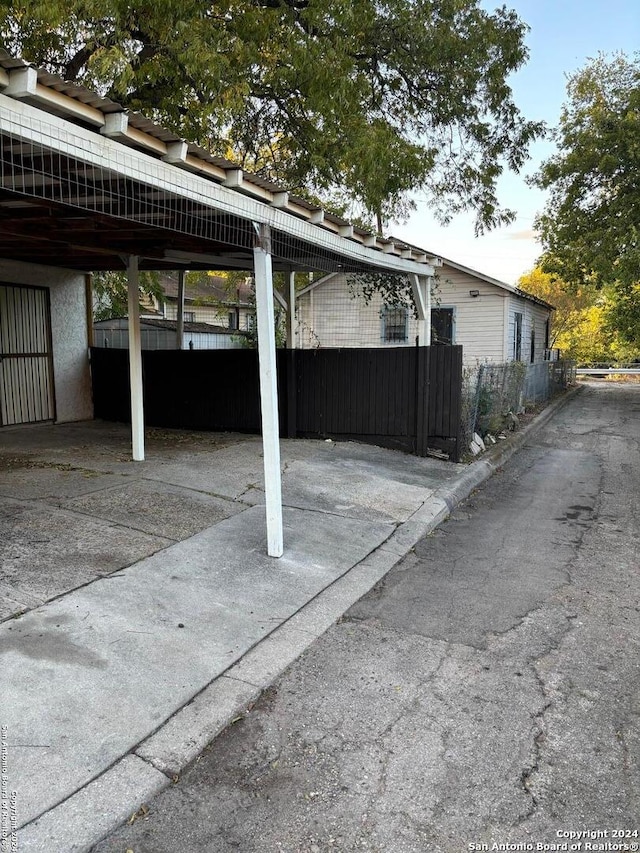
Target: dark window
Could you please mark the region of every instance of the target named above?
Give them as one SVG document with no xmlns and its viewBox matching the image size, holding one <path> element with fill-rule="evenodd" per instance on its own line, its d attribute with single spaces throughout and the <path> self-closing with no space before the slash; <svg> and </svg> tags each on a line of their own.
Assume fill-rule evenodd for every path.
<svg viewBox="0 0 640 853">
<path fill-rule="evenodd" d="M 530 362 L 534 364 L 535 358 L 535 328 L 536 327 L 532 326 L 530 338 Z"/>
<path fill-rule="evenodd" d="M 522 350 L 522 323 L 523 317 L 522 313 L 515 313 L 514 318 L 514 340 L 513 355 L 515 360 L 521 360 Z"/>
<path fill-rule="evenodd" d="M 432 344 L 439 344 L 452 345 L 454 340 L 453 328 L 454 312 L 454 308 L 437 308 L 431 310 L 431 340 Z"/>
<path fill-rule="evenodd" d="M 195 322 L 195 312 L 193 311 L 185 311 L 184 314 L 184 322 Z"/>
<path fill-rule="evenodd" d="M 406 342 L 408 337 L 407 320 L 407 308 L 401 306 L 395 307 L 385 306 L 382 313 L 383 327 L 383 340 L 386 342 Z"/>
<path fill-rule="evenodd" d="M 228 313 L 228 328 L 234 330 L 239 329 L 238 317 L 237 312 L 233 311 Z"/>
<path fill-rule="evenodd" d="M 548 317 L 545 323 L 545 341 L 544 346 L 547 351 L 550 347 L 550 321 Z"/>
</svg>

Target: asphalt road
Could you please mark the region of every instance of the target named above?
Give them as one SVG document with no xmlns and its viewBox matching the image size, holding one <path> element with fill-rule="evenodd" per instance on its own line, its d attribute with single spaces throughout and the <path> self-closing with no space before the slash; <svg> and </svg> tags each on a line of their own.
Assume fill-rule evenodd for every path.
<svg viewBox="0 0 640 853">
<path fill-rule="evenodd" d="M 388 853 L 455 853 L 510 843 L 512 849 L 614 850 L 637 849 L 640 808 L 640 384 L 591 383 L 507 464 L 303 655 L 249 713 L 218 738 L 176 784 L 149 804 L 149 812 L 96 846 L 95 853 L 245 853 L 353 851 Z"/>
</svg>

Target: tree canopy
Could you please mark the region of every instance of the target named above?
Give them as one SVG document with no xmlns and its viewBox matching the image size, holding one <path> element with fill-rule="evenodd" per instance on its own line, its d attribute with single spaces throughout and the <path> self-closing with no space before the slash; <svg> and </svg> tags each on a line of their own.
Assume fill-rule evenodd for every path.
<svg viewBox="0 0 640 853">
<path fill-rule="evenodd" d="M 536 223 L 545 251 L 542 261 L 543 268 L 559 277 L 572 289 L 589 286 L 608 291 L 610 321 L 625 340 L 640 346 L 640 119 L 640 54 L 633 60 L 619 53 L 611 59 L 600 55 L 569 80 L 567 102 L 562 111 L 559 126 L 554 135 L 559 151 L 544 164 L 534 182 L 550 192 L 548 203 Z"/>
<path fill-rule="evenodd" d="M 545 272 L 538 266 L 518 279 L 518 287 L 551 303 L 557 309 L 551 314 L 550 346 L 559 348 L 565 356 L 583 363 L 629 361 L 639 356 L 640 352 L 618 332 L 613 314 L 616 304 L 616 295 L 611 285 L 600 289 L 587 282 L 580 286 L 570 287 L 555 275 Z"/>
<path fill-rule="evenodd" d="M 338 206 L 358 202 L 348 213 L 378 224 L 401 217 L 412 205 L 411 192 L 422 189 L 443 222 L 460 210 L 474 210 L 478 231 L 512 220 L 512 212 L 499 207 L 495 184 L 505 166 L 517 171 L 527 158 L 528 144 L 542 132 L 542 124 L 525 120 L 515 104 L 506 78 L 526 61 L 525 24 L 506 6 L 487 13 L 476 0 L 208 0 L 5 0 L 0 2 L 0 18 L 4 47 L 70 80 L 80 82 L 135 110 L 141 110 L 183 136 L 299 192 L 335 200 Z"/>
</svg>

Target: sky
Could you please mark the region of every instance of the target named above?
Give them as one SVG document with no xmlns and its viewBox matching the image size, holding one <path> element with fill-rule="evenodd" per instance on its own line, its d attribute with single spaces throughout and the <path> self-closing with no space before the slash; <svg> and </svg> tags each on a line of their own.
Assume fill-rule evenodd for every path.
<svg viewBox="0 0 640 853">
<path fill-rule="evenodd" d="M 516 104 L 528 120 L 544 120 L 551 129 L 558 124 L 561 107 L 565 100 L 567 77 L 580 69 L 600 52 L 611 54 L 621 50 L 631 56 L 640 49 L 640 3 L 636 0 L 505 0 L 505 6 L 514 9 L 530 29 L 526 39 L 530 54 L 528 63 L 509 78 Z M 448 227 L 438 226 L 423 199 L 417 198 L 418 209 L 406 223 L 393 225 L 389 230 L 393 235 L 507 283 L 515 284 L 520 276 L 532 268 L 541 250 L 533 231 L 534 216 L 543 209 L 546 194 L 525 184 L 525 176 L 536 172 L 541 162 L 553 154 L 554 146 L 550 139 L 533 143 L 530 150 L 531 157 L 519 175 L 503 173 L 498 186 L 498 197 L 501 205 L 517 211 L 517 218 L 513 223 L 479 238 L 474 237 L 472 214 L 458 216 Z M 490 11 L 500 3 L 482 0 L 481 5 Z"/>
</svg>

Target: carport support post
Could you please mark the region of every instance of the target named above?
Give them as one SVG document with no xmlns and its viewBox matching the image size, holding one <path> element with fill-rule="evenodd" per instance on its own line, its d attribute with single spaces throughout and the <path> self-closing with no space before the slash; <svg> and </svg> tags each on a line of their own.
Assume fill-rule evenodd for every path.
<svg viewBox="0 0 640 853">
<path fill-rule="evenodd" d="M 295 342 L 295 314 L 296 304 L 295 281 L 295 272 L 289 272 L 289 288 L 287 318 L 287 359 L 286 366 L 287 388 L 287 438 L 293 438 L 297 437 L 297 384 Z"/>
<path fill-rule="evenodd" d="M 144 420 L 140 322 L 139 309 L 139 273 L 137 256 L 129 256 L 127 260 L 128 294 L 128 329 L 131 397 L 132 449 L 133 461 L 144 461 Z"/>
<path fill-rule="evenodd" d="M 176 331 L 176 348 L 181 350 L 183 348 L 184 340 L 184 307 L 185 285 L 185 270 L 179 270 L 178 275 L 178 293 L 177 308 Z"/>
<path fill-rule="evenodd" d="M 429 277 L 419 276 L 415 274 L 411 276 L 411 280 L 413 295 L 417 310 L 418 320 L 418 346 L 429 346 L 431 342 L 431 280 Z"/>
<path fill-rule="evenodd" d="M 412 289 L 418 316 L 418 347 L 416 348 L 417 364 L 416 405 L 416 442 L 415 453 L 420 456 L 426 456 L 428 448 L 429 426 L 429 390 L 431 326 L 431 283 L 430 278 L 413 274 L 411 278 Z"/>
<path fill-rule="evenodd" d="M 268 225 L 254 223 L 256 238 L 254 246 L 254 264 L 258 341 L 259 370 L 261 403 L 265 488 L 267 540 L 267 554 L 273 557 L 281 557 L 283 553 L 283 534 L 278 407 L 273 283 L 271 257 L 270 230 Z"/>
<path fill-rule="evenodd" d="M 295 282 L 295 272 L 289 272 L 288 281 L 287 315 L 286 330 L 286 343 L 287 349 L 295 349 L 295 311 L 296 305 Z"/>
</svg>

